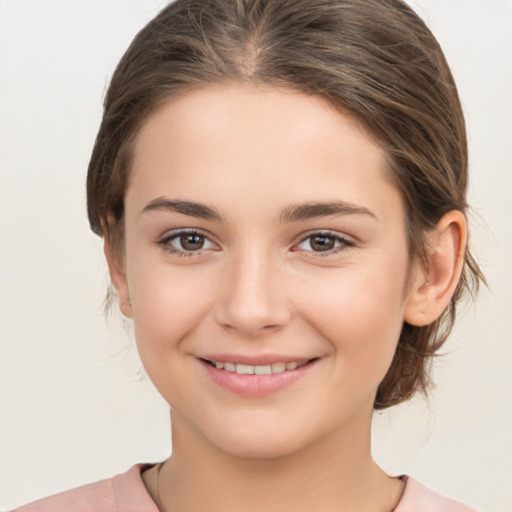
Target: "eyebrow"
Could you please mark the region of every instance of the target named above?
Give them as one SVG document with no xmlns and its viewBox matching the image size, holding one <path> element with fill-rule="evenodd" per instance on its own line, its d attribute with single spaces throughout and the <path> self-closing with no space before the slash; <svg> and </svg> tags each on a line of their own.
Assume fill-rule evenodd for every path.
<svg viewBox="0 0 512 512">
<path fill-rule="evenodd" d="M 364 207 L 343 201 L 332 201 L 334 202 L 309 203 L 298 205 L 292 205 L 284 209 L 280 217 L 281 222 L 295 222 L 327 216 L 346 215 L 364 215 L 372 217 L 376 219 L 376 215 L 368 209 Z"/>
<path fill-rule="evenodd" d="M 280 219 L 281 223 L 295 222 L 327 216 L 346 215 L 364 215 L 377 218 L 375 214 L 365 207 L 342 201 L 334 201 L 330 202 L 318 202 L 295 205 L 291 205 L 287 207 L 281 212 Z M 183 200 L 176 200 L 163 197 L 159 197 L 150 201 L 143 209 L 141 213 L 160 211 L 167 211 L 186 215 L 207 220 L 222 222 L 223 219 L 219 212 L 214 208 L 201 203 Z"/>
<path fill-rule="evenodd" d="M 163 197 L 159 197 L 152 200 L 143 208 L 142 213 L 157 211 L 166 211 L 178 213 L 202 219 L 222 222 L 222 217 L 217 210 L 204 204 L 189 201 L 179 200 L 173 200 Z"/>
</svg>

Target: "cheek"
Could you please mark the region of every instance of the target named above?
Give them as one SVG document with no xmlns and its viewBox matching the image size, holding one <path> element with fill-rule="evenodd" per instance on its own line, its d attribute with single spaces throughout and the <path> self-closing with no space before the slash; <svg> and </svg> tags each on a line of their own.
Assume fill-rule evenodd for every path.
<svg viewBox="0 0 512 512">
<path fill-rule="evenodd" d="M 198 275 L 196 270 L 193 276 L 184 267 L 174 268 L 169 265 L 143 262 L 136 264 L 134 260 L 129 272 L 129 286 L 131 294 L 135 340 L 142 363 L 150 379 L 167 402 L 174 405 L 186 400 L 187 388 L 183 388 L 182 382 L 188 382 L 195 359 L 191 355 L 186 341 L 190 334 L 203 322 L 210 307 L 209 301 L 213 295 L 212 281 Z"/>
<path fill-rule="evenodd" d="M 378 385 L 387 371 L 392 360 L 403 324 L 404 307 L 403 284 L 406 272 L 398 271 L 399 267 L 387 266 L 387 272 L 379 272 L 376 265 L 371 268 L 344 269 L 336 276 L 328 275 L 319 286 L 309 287 L 308 300 L 302 303 L 300 307 L 309 324 L 313 325 L 317 332 L 330 343 L 331 348 L 335 353 L 335 359 L 340 366 L 342 378 L 347 380 L 349 376 L 365 388 L 367 383 L 374 387 Z M 296 297 L 305 297 L 306 290 L 298 291 Z"/>
<path fill-rule="evenodd" d="M 195 269 L 184 266 L 178 267 L 155 262 L 150 259 L 134 259 L 128 270 L 130 294 L 132 298 L 132 306 L 136 340 L 143 358 L 169 358 L 169 348 L 174 347 L 180 348 L 180 342 L 191 330 L 195 329 L 210 306 L 209 301 L 213 295 L 211 288 L 215 286 L 210 275 L 208 279 Z"/>
</svg>

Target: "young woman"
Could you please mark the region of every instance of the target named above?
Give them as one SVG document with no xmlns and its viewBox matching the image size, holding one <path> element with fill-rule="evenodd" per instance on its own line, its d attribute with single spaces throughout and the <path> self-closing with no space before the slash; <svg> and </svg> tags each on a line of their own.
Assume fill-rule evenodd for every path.
<svg viewBox="0 0 512 512">
<path fill-rule="evenodd" d="M 19 511 L 261 511 L 469 511 L 467 507 L 437 495 L 410 477 L 388 475 L 371 459 L 370 430 L 373 410 L 393 406 L 429 388 L 429 362 L 451 331 L 458 303 L 465 293 L 475 290 L 482 276 L 468 248 L 466 219 L 467 151 L 463 115 L 453 79 L 436 39 L 412 10 L 399 0 L 178 0 L 167 7 L 138 34 L 118 66 L 107 93 L 104 115 L 90 162 L 87 184 L 89 220 L 93 231 L 103 237 L 112 282 L 121 312 L 133 322 L 138 349 L 147 373 L 172 410 L 173 455 L 161 464 L 135 466 L 124 474 L 21 507 Z"/>
</svg>

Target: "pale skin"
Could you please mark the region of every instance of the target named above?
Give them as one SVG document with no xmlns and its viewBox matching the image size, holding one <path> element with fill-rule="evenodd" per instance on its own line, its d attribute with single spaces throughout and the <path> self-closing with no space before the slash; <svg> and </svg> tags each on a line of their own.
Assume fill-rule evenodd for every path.
<svg viewBox="0 0 512 512">
<path fill-rule="evenodd" d="M 143 480 L 154 501 L 167 511 L 251 511 L 390 512 L 403 494 L 403 482 L 383 472 L 372 459 L 369 439 L 375 393 L 391 362 L 403 322 L 424 326 L 439 317 L 448 304 L 460 276 L 466 239 L 465 217 L 457 210 L 446 213 L 433 231 L 425 234 L 431 246 L 428 269 L 410 261 L 405 234 L 403 202 L 397 189 L 386 177 L 383 151 L 355 122 L 327 104 L 323 99 L 288 90 L 237 84 L 205 87 L 170 100 L 145 122 L 138 136 L 129 186 L 125 198 L 125 245 L 120 256 L 106 242 L 105 251 L 122 313 L 133 320 L 138 349 L 149 376 L 172 408 L 173 452 L 160 471 L 160 504 L 156 495 L 157 466 L 143 473 Z M 203 359 L 216 354 L 312 361 L 305 375 L 289 386 L 264 396 L 248 397 L 223 388 L 209 378 Z"/>
</svg>

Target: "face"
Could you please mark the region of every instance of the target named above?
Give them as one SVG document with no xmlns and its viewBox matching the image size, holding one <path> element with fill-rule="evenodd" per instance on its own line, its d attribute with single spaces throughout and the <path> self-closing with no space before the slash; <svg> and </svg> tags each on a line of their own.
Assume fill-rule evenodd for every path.
<svg viewBox="0 0 512 512">
<path fill-rule="evenodd" d="M 113 277 L 125 315 L 133 317 L 138 350 L 149 376 L 173 410 L 173 421 L 200 435 L 204 442 L 238 456 L 263 457 L 292 453 L 329 436 L 342 437 L 351 432 L 369 432 L 374 395 L 391 362 L 409 302 L 408 287 L 409 266 L 402 201 L 396 188 L 386 178 L 384 156 L 373 140 L 352 121 L 319 98 L 288 90 L 249 86 L 211 86 L 170 101 L 145 122 L 138 137 L 133 168 L 125 200 L 126 245 L 123 267 Z"/>
</svg>

